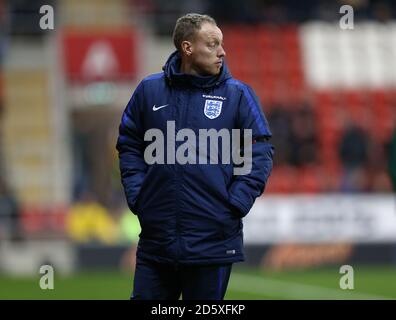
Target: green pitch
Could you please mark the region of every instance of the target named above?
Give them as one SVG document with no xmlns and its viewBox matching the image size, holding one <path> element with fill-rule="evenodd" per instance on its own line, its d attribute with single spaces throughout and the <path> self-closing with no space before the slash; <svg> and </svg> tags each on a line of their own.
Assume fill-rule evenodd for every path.
<svg viewBox="0 0 396 320">
<path fill-rule="evenodd" d="M 234 268 L 225 299 L 357 299 L 396 299 L 396 267 L 388 266 L 378 267 L 354 266 L 354 290 L 342 290 L 339 286 L 341 275 L 338 268 L 330 268 L 310 270 L 281 272 L 274 272 L 238 266 Z M 34 278 L 25 278 L 5 276 L 0 274 L 0 299 L 128 299 L 131 291 L 133 278 L 132 274 L 128 274 L 116 271 L 103 271 L 101 272 L 83 272 L 67 277 L 54 276 L 54 290 L 41 290 L 39 286 L 39 274 Z"/>
</svg>

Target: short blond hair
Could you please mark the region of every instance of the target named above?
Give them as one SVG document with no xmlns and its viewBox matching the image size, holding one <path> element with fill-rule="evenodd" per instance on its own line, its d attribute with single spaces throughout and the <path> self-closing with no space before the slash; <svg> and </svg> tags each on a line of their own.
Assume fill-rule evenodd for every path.
<svg viewBox="0 0 396 320">
<path fill-rule="evenodd" d="M 181 43 L 186 40 L 192 40 L 194 37 L 197 31 L 199 31 L 203 23 L 209 23 L 217 25 L 216 21 L 208 15 L 203 15 L 195 13 L 189 13 L 182 16 L 177 20 L 173 33 L 173 41 L 175 46 L 177 50 L 181 51 Z"/>
</svg>

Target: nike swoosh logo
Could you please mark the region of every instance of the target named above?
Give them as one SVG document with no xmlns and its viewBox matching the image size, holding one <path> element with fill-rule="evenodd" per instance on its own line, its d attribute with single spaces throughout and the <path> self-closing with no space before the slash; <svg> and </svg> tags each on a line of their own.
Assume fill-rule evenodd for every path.
<svg viewBox="0 0 396 320">
<path fill-rule="evenodd" d="M 153 106 L 152 110 L 155 111 L 159 110 L 160 109 L 168 106 L 170 104 L 165 104 L 167 105 L 164 105 L 156 107 L 156 105 Z"/>
</svg>

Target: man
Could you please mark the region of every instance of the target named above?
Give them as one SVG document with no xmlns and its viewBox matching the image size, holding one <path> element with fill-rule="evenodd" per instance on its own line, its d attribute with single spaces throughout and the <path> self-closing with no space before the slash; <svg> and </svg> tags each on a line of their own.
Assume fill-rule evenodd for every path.
<svg viewBox="0 0 396 320">
<path fill-rule="evenodd" d="M 206 15 L 188 14 L 177 19 L 173 37 L 177 51 L 170 55 L 161 73 L 148 76 L 137 87 L 122 116 L 117 147 L 119 154 L 122 180 L 129 208 L 138 216 L 142 230 L 137 250 L 137 261 L 132 299 L 179 299 L 180 295 L 185 299 L 223 299 L 226 291 L 233 262 L 244 261 L 243 249 L 242 218 L 248 213 L 256 198 L 262 194 L 272 168 L 273 146 L 267 142 L 271 134 L 257 98 L 250 87 L 232 78 L 224 60 L 223 36 L 214 19 Z M 241 129 L 244 139 L 250 144 L 251 158 L 244 161 L 252 165 L 245 173 L 235 175 L 236 161 L 227 162 L 227 144 L 223 138 L 217 147 L 207 155 L 207 145 L 201 146 L 202 129 L 222 130 L 225 137 L 234 129 Z M 151 148 L 155 142 L 159 146 L 165 144 L 164 148 Z M 251 132 L 250 141 L 244 138 Z"/>
</svg>

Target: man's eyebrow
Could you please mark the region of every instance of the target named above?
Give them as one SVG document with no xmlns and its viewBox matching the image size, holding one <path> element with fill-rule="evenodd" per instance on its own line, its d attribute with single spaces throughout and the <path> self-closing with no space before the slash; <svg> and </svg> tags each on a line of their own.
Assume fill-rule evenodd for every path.
<svg viewBox="0 0 396 320">
<path fill-rule="evenodd" d="M 214 37 L 210 37 L 207 42 L 207 43 L 212 44 L 222 44 L 222 45 L 224 44 L 224 40 L 223 39 L 219 37 L 213 36 Z"/>
<path fill-rule="evenodd" d="M 216 39 L 210 39 L 206 42 L 211 45 L 214 44 L 219 44 L 219 41 Z"/>
</svg>

